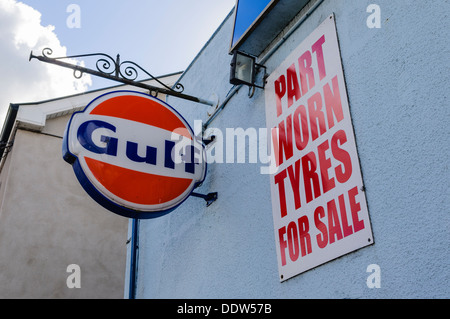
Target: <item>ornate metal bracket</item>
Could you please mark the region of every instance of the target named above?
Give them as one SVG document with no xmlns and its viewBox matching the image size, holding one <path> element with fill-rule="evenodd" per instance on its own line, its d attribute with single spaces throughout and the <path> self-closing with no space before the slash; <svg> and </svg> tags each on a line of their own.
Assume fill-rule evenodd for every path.
<svg viewBox="0 0 450 319">
<path fill-rule="evenodd" d="M 36 56 L 30 53 L 29 61 L 36 59 L 42 62 L 49 63 L 74 70 L 74 77 L 78 79 L 85 73 L 97 76 L 130 85 L 142 88 L 147 89 L 151 92 L 160 93 L 211 106 L 215 106 L 217 102 L 207 100 L 188 95 L 182 93 L 185 88 L 178 82 L 173 89 L 169 87 L 160 81 L 140 66 L 132 61 L 127 61 L 121 62 L 118 54 L 115 60 L 107 54 L 101 53 L 86 54 L 52 58 L 53 51 L 49 48 L 42 49 L 42 56 Z M 67 59 L 83 58 L 81 57 L 97 57 L 96 70 L 91 69 L 81 66 L 62 61 L 62 60 Z M 139 81 L 135 81 L 139 75 L 139 70 L 161 85 L 162 87 L 152 86 Z"/>
</svg>

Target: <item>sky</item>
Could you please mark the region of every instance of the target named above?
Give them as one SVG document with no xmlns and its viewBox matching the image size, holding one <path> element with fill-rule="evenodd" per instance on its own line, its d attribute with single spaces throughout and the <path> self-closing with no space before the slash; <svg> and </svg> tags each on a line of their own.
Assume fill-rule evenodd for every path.
<svg viewBox="0 0 450 319">
<path fill-rule="evenodd" d="M 96 53 L 105 53 L 113 57 L 120 53 L 122 61 L 128 60 L 136 63 L 155 76 L 163 75 L 185 70 L 234 7 L 237 0 L 55 0 L 0 0 L 0 127 L 2 127 L 9 103 L 36 102 L 105 87 L 118 85 L 119 83 L 87 75 L 78 80 L 73 77 L 73 71 L 34 60 L 28 61 L 31 50 L 36 55 L 41 55 L 42 48 L 49 47 L 54 51 L 52 57 Z M 95 67 L 92 60 L 85 60 L 85 65 L 90 68 Z"/>
</svg>

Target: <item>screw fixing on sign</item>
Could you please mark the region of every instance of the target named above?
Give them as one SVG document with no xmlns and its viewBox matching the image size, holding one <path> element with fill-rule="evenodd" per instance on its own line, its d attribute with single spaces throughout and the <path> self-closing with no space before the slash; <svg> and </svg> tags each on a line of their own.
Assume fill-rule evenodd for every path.
<svg viewBox="0 0 450 319">
<path fill-rule="evenodd" d="M 180 114 L 167 104 L 147 94 L 131 91 L 114 91 L 96 98 L 81 112 L 74 113 L 66 128 L 63 144 L 63 157 L 66 162 L 72 164 L 75 174 L 85 191 L 98 203 L 110 211 L 126 217 L 144 219 L 159 217 L 171 212 L 190 196 L 193 190 L 204 181 L 206 173 L 206 163 L 204 146 L 195 136 L 190 126 Z"/>
</svg>

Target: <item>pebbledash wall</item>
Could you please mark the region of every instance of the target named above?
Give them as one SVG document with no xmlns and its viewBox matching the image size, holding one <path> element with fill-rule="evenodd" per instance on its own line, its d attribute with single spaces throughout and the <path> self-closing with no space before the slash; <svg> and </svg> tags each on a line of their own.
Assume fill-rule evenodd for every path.
<svg viewBox="0 0 450 319">
<path fill-rule="evenodd" d="M 381 28 L 368 28 L 366 21 L 370 14 L 366 10 L 374 1 L 358 0 L 324 0 L 304 21 L 264 64 L 269 75 L 327 17 L 334 12 L 350 107 L 375 243 L 334 260 L 280 283 L 277 266 L 269 176 L 259 173 L 263 163 L 249 163 L 248 151 L 245 163 L 237 163 L 237 153 L 233 163 L 209 163 L 205 183 L 196 191 L 200 193 L 218 192 L 218 200 L 207 208 L 203 200 L 192 197 L 172 213 L 158 219 L 140 221 L 138 258 L 136 298 L 450 298 L 449 278 L 450 204 L 448 159 L 450 152 L 450 116 L 448 94 L 450 85 L 449 34 L 448 16 L 450 12 L 449 1 L 375 1 L 381 9 Z M 192 63 L 181 78 L 186 93 L 205 98 L 215 94 L 223 103 L 234 87 L 228 82 L 231 57 L 228 53 L 233 24 L 233 14 L 231 13 Z M 209 126 L 224 132 L 223 147 L 225 157 L 227 128 L 266 128 L 264 90 L 256 89 L 253 96 L 249 98 L 249 88 L 243 85 L 230 99 L 225 107 Z M 170 97 L 168 101 L 194 126 L 195 120 L 208 121 L 207 107 Z M 381 288 L 368 288 L 367 279 L 372 273 L 366 270 L 373 264 L 379 265 Z M 313 0 L 295 19 L 303 19 L 303 14 L 317 2 Z"/>
</svg>

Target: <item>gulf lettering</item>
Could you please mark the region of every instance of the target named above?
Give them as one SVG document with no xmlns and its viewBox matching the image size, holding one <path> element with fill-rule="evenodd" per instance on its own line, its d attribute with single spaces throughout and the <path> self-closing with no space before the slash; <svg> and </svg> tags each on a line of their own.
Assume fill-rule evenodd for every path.
<svg viewBox="0 0 450 319">
<path fill-rule="evenodd" d="M 143 157 L 138 154 L 138 144 L 133 142 L 128 141 L 127 144 L 127 149 L 126 154 L 129 159 L 136 162 L 144 162 L 148 164 L 156 165 L 157 157 L 157 149 L 153 147 L 149 146 L 146 146 L 146 155 Z"/>
<path fill-rule="evenodd" d="M 183 116 L 168 104 L 145 93 L 126 90 L 118 90 L 109 92 L 96 97 L 81 111 L 73 114 L 66 128 L 62 145 L 62 158 L 71 165 L 80 184 L 89 196 L 106 209 L 121 216 L 134 219 L 149 219 L 158 218 L 170 213 L 180 206 L 206 178 L 206 149 Z"/>
<path fill-rule="evenodd" d="M 103 142 L 107 145 L 102 147 L 95 144 L 92 139 L 93 132 L 98 129 L 103 128 L 116 133 L 116 127 L 104 121 L 92 120 L 81 124 L 77 132 L 77 137 L 80 144 L 87 150 L 97 154 L 105 154 L 113 156 L 117 156 L 117 149 L 118 139 L 109 137 L 102 135 L 101 138 L 101 142 Z"/>
<path fill-rule="evenodd" d="M 100 135 L 99 139 L 96 144 L 93 138 L 94 132 L 102 128 L 111 134 L 107 135 L 113 135 L 118 130 L 115 126 L 104 121 L 97 120 L 85 121 L 80 125 L 77 131 L 77 137 L 78 141 L 83 148 L 95 154 L 104 154 L 115 157 L 119 155 L 119 139 L 115 137 L 104 135 Z M 126 158 L 133 162 L 140 163 L 145 163 L 151 165 L 158 165 L 157 160 L 158 148 L 147 145 L 140 145 L 138 142 L 126 141 L 125 154 Z M 185 166 L 185 172 L 195 174 L 195 167 L 199 164 L 199 160 L 197 156 L 201 152 L 194 145 L 187 145 L 184 149 L 185 154 L 181 157 Z M 173 152 L 176 143 L 167 139 L 164 144 L 164 167 L 171 169 L 175 169 L 176 164 L 173 159 Z"/>
</svg>

